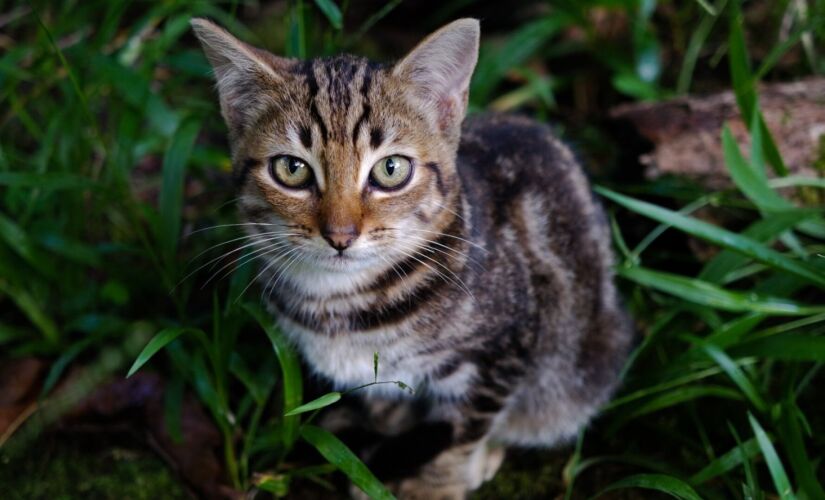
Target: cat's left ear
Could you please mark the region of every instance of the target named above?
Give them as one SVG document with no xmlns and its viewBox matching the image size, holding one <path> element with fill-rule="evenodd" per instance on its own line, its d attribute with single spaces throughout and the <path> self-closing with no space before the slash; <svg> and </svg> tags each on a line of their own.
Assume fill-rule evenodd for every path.
<svg viewBox="0 0 825 500">
<path fill-rule="evenodd" d="M 237 133 L 247 125 L 253 122 L 257 115 L 270 106 L 271 92 L 284 81 L 282 75 L 290 61 L 242 42 L 221 27 L 204 18 L 193 18 L 190 23 L 203 48 L 207 58 L 213 68 L 219 93 L 222 113 L 232 133 Z"/>
<path fill-rule="evenodd" d="M 466 111 L 470 80 L 478 58 L 480 30 L 478 20 L 466 18 L 452 22 L 427 37 L 393 68 L 393 74 L 411 85 L 414 95 L 422 101 L 426 108 L 436 113 L 438 125 L 441 130 L 457 140 L 460 129 L 460 125 Z"/>
</svg>

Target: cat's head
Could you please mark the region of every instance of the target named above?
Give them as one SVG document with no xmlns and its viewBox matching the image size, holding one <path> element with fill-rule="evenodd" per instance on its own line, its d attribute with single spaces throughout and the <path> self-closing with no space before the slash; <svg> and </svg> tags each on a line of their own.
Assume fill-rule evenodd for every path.
<svg viewBox="0 0 825 500">
<path fill-rule="evenodd" d="M 459 189 L 455 161 L 461 125 L 466 110 L 469 83 L 477 59 L 479 26 L 475 19 L 457 20 L 430 35 L 395 65 L 381 65 L 348 55 L 306 61 L 284 58 L 245 44 L 208 20 L 196 19 L 191 23 L 215 72 L 223 116 L 229 128 L 233 163 L 240 186 L 240 210 L 257 231 L 273 257 L 333 272 L 349 272 L 388 265 L 437 237 L 455 217 L 455 199 Z"/>
</svg>

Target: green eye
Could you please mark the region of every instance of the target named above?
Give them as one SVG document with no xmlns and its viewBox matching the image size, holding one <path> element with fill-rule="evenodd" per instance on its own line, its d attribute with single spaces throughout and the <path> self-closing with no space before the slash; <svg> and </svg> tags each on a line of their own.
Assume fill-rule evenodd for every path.
<svg viewBox="0 0 825 500">
<path fill-rule="evenodd" d="M 402 156 L 394 155 L 379 160 L 372 168 L 370 175 L 370 182 L 377 187 L 389 190 L 399 188 L 408 181 L 411 176 L 412 170 L 412 166 L 410 160 Z"/>
<path fill-rule="evenodd" d="M 273 158 L 270 162 L 270 173 L 275 180 L 287 187 L 294 188 L 302 188 L 308 186 L 312 178 L 312 173 L 310 168 L 307 163 L 300 159 L 292 156 L 282 155 Z"/>
</svg>

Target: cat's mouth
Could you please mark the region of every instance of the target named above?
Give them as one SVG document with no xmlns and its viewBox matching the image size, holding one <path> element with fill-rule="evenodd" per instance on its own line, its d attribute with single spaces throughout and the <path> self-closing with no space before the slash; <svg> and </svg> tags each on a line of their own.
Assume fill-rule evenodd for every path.
<svg viewBox="0 0 825 500">
<path fill-rule="evenodd" d="M 373 260 L 369 256 L 361 255 L 356 255 L 356 253 L 346 249 L 346 251 L 327 254 L 318 258 L 317 261 L 320 267 L 326 270 L 336 272 L 350 272 L 357 271 L 369 266 Z"/>
</svg>

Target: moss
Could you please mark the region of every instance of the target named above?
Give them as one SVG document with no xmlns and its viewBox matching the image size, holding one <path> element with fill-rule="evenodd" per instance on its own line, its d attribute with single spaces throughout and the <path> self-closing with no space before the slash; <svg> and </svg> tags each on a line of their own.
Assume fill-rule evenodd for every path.
<svg viewBox="0 0 825 500">
<path fill-rule="evenodd" d="M 168 499 L 188 498 L 184 488 L 164 463 L 150 451 L 134 443 L 112 442 L 108 439 L 85 435 L 72 437 L 45 436 L 33 444 L 27 453 L 12 460 L 7 457 L 0 456 L 0 491 L 4 499 L 24 499 L 43 498 L 66 499 L 116 499 L 145 500 L 161 498 Z"/>
<path fill-rule="evenodd" d="M 564 492 L 565 487 L 562 481 L 562 471 L 569 453 L 559 452 L 511 451 L 501 468 L 493 479 L 485 484 L 473 494 L 472 500 L 481 500 L 516 499 L 522 500 L 555 498 Z"/>
</svg>

